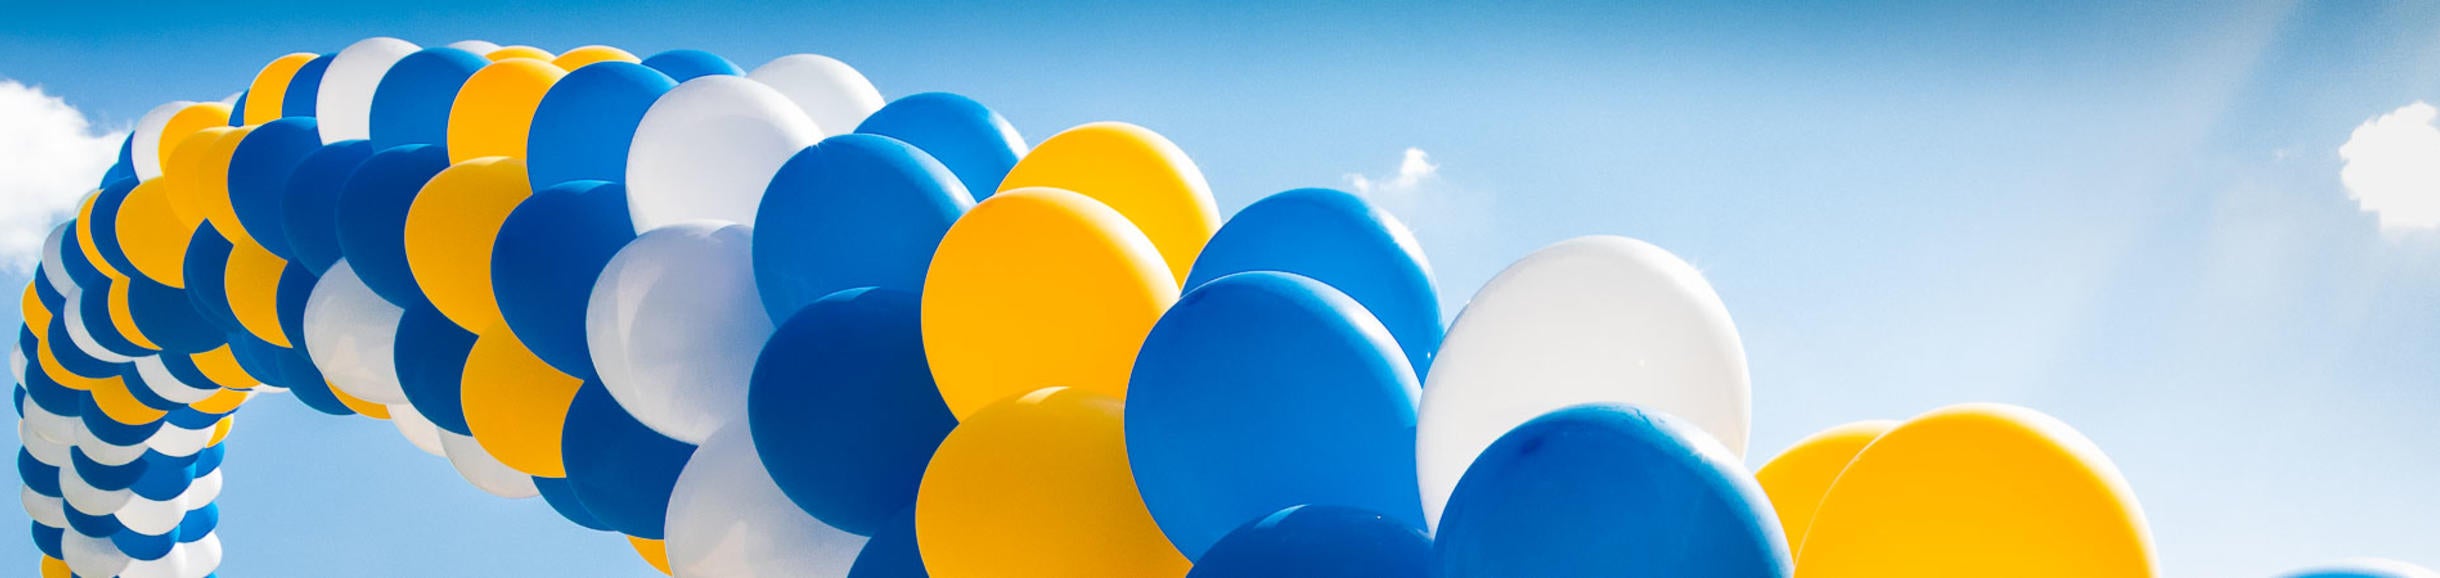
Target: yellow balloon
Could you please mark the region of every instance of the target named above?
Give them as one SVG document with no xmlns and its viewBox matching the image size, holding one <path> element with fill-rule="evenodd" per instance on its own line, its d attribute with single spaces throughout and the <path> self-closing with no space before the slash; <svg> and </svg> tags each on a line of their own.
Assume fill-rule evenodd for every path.
<svg viewBox="0 0 2440 578">
<path fill-rule="evenodd" d="M 1855 456 L 1818 505 L 1796 564 L 1797 578 L 1978 576 L 1996 578 L 2073 576 L 2095 578 L 2155 576 L 2148 526 L 2132 491 L 2110 460 L 2088 439 L 2052 417 L 2028 409 L 1996 404 L 1967 404 L 1932 411 L 1889 430 Z"/>
<path fill-rule="evenodd" d="M 142 333 L 133 318 L 131 307 L 131 284 L 111 284 L 107 296 L 107 307 L 111 323 L 123 337 L 136 346 L 149 350 L 160 350 L 159 346 Z"/>
<path fill-rule="evenodd" d="M 1164 137 L 1136 125 L 1114 122 L 1098 122 L 1075 127 L 1050 137 L 1027 153 L 1002 181 L 1001 191 L 1037 186 L 1059 188 L 1081 193 L 1107 205 L 1130 220 L 1157 247 L 1177 285 L 1183 283 L 1196 257 L 1222 223 L 1203 173 L 1185 153 Z"/>
<path fill-rule="evenodd" d="M 336 386 L 330 386 L 330 390 L 343 405 L 353 411 L 364 416 L 380 420 L 389 420 L 388 406 L 370 402 L 352 396 Z"/>
<path fill-rule="evenodd" d="M 546 62 L 553 60 L 554 56 L 547 51 L 535 47 L 518 45 L 499 48 L 485 54 L 486 58 L 495 62 L 499 62 L 514 59 L 529 59 Z"/>
<path fill-rule="evenodd" d="M 927 357 L 940 390 L 951 411 L 962 419 L 999 400 L 1057 384 L 1122 399 L 1138 347 L 1162 313 L 1179 295 L 1152 244 L 1117 212 L 1083 195 L 1058 189 L 1036 188 L 1002 192 L 979 204 L 951 227 L 933 256 L 921 298 L 921 324 Z"/>
<path fill-rule="evenodd" d="M 204 413 L 217 414 L 224 414 L 232 412 L 241 407 L 255 394 L 251 391 L 247 390 L 224 389 L 214 393 L 201 401 L 191 404 L 192 408 Z"/>
<path fill-rule="evenodd" d="M 525 159 L 528 130 L 543 95 L 566 71 L 549 63 L 547 59 L 512 58 L 498 61 L 479 70 L 464 83 L 453 102 L 447 125 L 447 149 L 453 163 L 462 163 L 472 159 L 495 156 Z"/>
<path fill-rule="evenodd" d="M 61 343 L 50 337 L 45 337 L 38 340 L 36 353 L 45 374 L 65 387 L 73 390 L 88 391 L 107 386 L 109 381 L 118 380 L 118 376 L 85 376 L 68 370 L 59 363 L 54 352 L 54 347 L 75 347 L 69 343 Z M 55 336 L 60 339 L 67 339 L 65 335 Z"/>
<path fill-rule="evenodd" d="M 545 477 L 566 477 L 561 452 L 561 429 L 583 380 L 560 372 L 535 356 L 504 324 L 494 324 L 480 334 L 467 356 L 462 380 L 461 399 L 466 425 L 482 447 L 501 463 L 526 474 Z"/>
<path fill-rule="evenodd" d="M 230 346 L 225 344 L 217 348 L 190 356 L 191 362 L 212 382 L 224 388 L 241 390 L 250 389 L 261 384 L 260 380 L 246 371 L 236 359 Z"/>
<path fill-rule="evenodd" d="M 96 407 L 110 420 L 127 425 L 144 425 L 163 419 L 167 412 L 144 405 L 130 390 L 131 384 L 118 377 L 111 377 L 103 380 L 90 391 Z"/>
<path fill-rule="evenodd" d="M 641 61 L 631 53 L 614 47 L 598 45 L 592 45 L 569 50 L 551 61 L 553 65 L 564 70 L 573 71 L 586 65 L 610 61 L 634 63 Z"/>
<path fill-rule="evenodd" d="M 22 320 L 26 327 L 40 337 L 47 332 L 47 328 L 52 318 L 52 312 L 40 301 L 38 287 L 30 283 L 23 293 L 21 301 Z"/>
<path fill-rule="evenodd" d="M 44 578 L 73 578 L 72 572 L 65 561 L 44 555 L 40 563 L 40 575 Z"/>
<path fill-rule="evenodd" d="M 178 178 L 172 174 L 139 183 L 128 195 L 116 217 L 116 230 L 120 244 L 128 260 L 146 279 L 171 287 L 184 288 L 183 273 L 184 255 L 195 229 L 193 224 L 183 222 L 175 213 L 172 196 Z"/>
<path fill-rule="evenodd" d="M 1815 510 L 1824 495 L 1854 456 L 1881 434 L 1898 425 L 1895 420 L 1871 420 L 1840 425 L 1808 436 L 1761 467 L 1755 474 L 1775 510 L 1792 552 L 1799 551 Z"/>
<path fill-rule="evenodd" d="M 230 162 L 237 147 L 255 127 L 232 129 L 213 142 L 205 157 L 197 159 L 196 172 L 197 178 L 184 180 L 192 197 L 193 206 L 201 210 L 206 221 L 213 225 L 226 240 L 239 247 L 260 247 L 258 243 L 237 218 L 227 185 Z"/>
<path fill-rule="evenodd" d="M 225 268 L 224 288 L 232 312 L 247 332 L 260 339 L 281 347 L 293 347 L 278 318 L 278 292 L 287 262 L 258 245 L 243 244 L 233 246 Z"/>
<path fill-rule="evenodd" d="M 1159 530 L 1139 496 L 1126 454 L 1121 401 L 1082 390 L 1054 386 L 1003 401 L 966 418 L 941 443 L 921 481 L 916 506 L 916 534 L 925 568 L 937 578 L 1000 577 L 1148 577 L 1184 575 L 1190 565 Z"/>
<path fill-rule="evenodd" d="M 669 565 L 665 543 L 661 540 L 648 539 L 632 536 L 625 536 L 632 548 L 652 567 L 665 575 L 672 573 Z"/>
<path fill-rule="evenodd" d="M 80 206 L 74 227 L 82 252 L 88 261 L 98 270 L 114 280 L 125 280 L 127 273 L 118 271 L 100 252 L 92 232 L 92 214 L 99 197 L 98 191 L 94 194 L 87 196 Z"/>
<path fill-rule="evenodd" d="M 214 425 L 214 432 L 207 442 L 207 447 L 212 446 L 217 446 L 224 442 L 233 428 L 233 416 L 225 416 Z"/>
<path fill-rule="evenodd" d="M 165 174 L 173 170 L 170 159 L 174 158 L 175 150 L 183 145 L 196 132 L 211 128 L 227 128 L 233 111 L 230 105 L 217 102 L 193 103 L 181 109 L 168 120 L 159 134 L 160 141 L 155 144 L 159 161 Z"/>
<path fill-rule="evenodd" d="M 242 113 L 243 123 L 247 125 L 257 125 L 283 118 L 284 96 L 291 82 L 298 71 L 317 56 L 311 53 L 292 53 L 278 58 L 269 63 L 257 74 L 249 88 Z"/>
<path fill-rule="evenodd" d="M 459 163 L 431 178 L 410 206 L 404 230 L 404 249 L 410 269 L 417 283 L 437 309 L 452 321 L 472 332 L 503 322 L 492 284 L 491 255 L 498 230 L 518 204 L 532 195 L 525 165 L 520 159 L 487 157 Z"/>
</svg>

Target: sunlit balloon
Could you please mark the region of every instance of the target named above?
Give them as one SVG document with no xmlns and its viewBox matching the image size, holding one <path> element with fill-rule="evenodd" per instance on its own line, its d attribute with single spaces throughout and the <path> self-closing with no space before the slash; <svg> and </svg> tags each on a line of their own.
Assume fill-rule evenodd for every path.
<svg viewBox="0 0 2440 578">
<path fill-rule="evenodd" d="M 928 573 L 939 578 L 1114 577 L 1179 576 L 1189 564 L 1165 538 L 1140 499 L 1128 468 L 1120 401 L 1088 391 L 1053 387 L 1008 399 L 967 416 L 942 444 L 924 476 L 916 508 L 916 534 Z"/>
<path fill-rule="evenodd" d="M 1194 162 L 1170 140 L 1140 126 L 1115 122 L 1098 122 L 1071 128 L 1039 143 L 1013 167 L 999 186 L 1003 192 L 1032 186 L 1060 188 L 1088 196 L 1116 210 L 1141 231 L 1157 249 L 1172 276 L 1172 283 L 1183 283 L 1197 255 L 1222 223 L 1208 184 Z"/>
<path fill-rule="evenodd" d="M 765 470 L 752 437 L 741 423 L 713 434 L 688 463 L 671 494 L 664 542 L 672 575 L 684 578 L 780 578 L 845 575 L 867 539 L 830 526 L 794 507 Z"/>
<path fill-rule="evenodd" d="M 1856 455 L 1875 439 L 1897 425 L 1896 421 L 1874 420 L 1839 425 L 1810 435 L 1773 458 L 1755 472 L 1756 478 L 1770 499 L 1787 539 L 1791 552 L 1801 551 L 1804 534 L 1811 524 L 1814 512 L 1839 475 Z"/>
<path fill-rule="evenodd" d="M 749 226 L 694 222 L 657 229 L 635 238 L 607 264 L 594 284 L 587 307 L 587 343 L 603 384 L 641 422 L 674 439 L 699 444 L 724 425 L 744 418 L 746 393 L 756 357 L 774 325 L 758 302 L 751 260 L 752 230 Z"/>
<path fill-rule="evenodd" d="M 758 205 L 775 172 L 802 148 L 815 144 L 823 135 L 822 129 L 783 94 L 759 82 L 742 77 L 715 75 L 689 80 L 656 99 L 637 127 L 628 155 L 625 178 L 634 226 L 639 233 L 689 220 L 708 219 L 753 224 Z"/>
</svg>

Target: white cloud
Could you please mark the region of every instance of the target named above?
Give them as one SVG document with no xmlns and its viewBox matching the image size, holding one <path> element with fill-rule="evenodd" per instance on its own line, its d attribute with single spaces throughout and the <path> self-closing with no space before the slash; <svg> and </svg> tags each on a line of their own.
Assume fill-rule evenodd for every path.
<svg viewBox="0 0 2440 578">
<path fill-rule="evenodd" d="M 1405 150 L 1402 160 L 1394 173 L 1377 179 L 1360 173 L 1347 174 L 1345 178 L 1356 193 L 1370 197 L 1385 195 L 1413 194 L 1425 185 L 1437 180 L 1439 166 L 1431 162 L 1427 152 L 1419 148 L 1410 147 Z"/>
<path fill-rule="evenodd" d="M 91 191 L 115 159 L 118 148 L 127 133 L 123 130 L 97 132 L 84 114 L 59 98 L 13 80 L 0 80 L 0 273 L 26 273 L 39 261 L 44 241 L 51 228 L 71 216 L 78 202 Z"/>
<path fill-rule="evenodd" d="M 2345 163 L 2339 177 L 2350 195 L 2364 211 L 2376 213 L 2383 231 L 2393 232 L 2440 227 L 2440 125 L 2434 125 L 2440 110 L 2425 102 L 2416 102 L 2359 125 L 2338 152 Z"/>
</svg>

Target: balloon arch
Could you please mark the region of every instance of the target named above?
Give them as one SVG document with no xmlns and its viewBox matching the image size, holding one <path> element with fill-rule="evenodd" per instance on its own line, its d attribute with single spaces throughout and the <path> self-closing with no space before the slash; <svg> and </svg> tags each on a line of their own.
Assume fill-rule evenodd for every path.
<svg viewBox="0 0 2440 578">
<path fill-rule="evenodd" d="M 598 45 L 561 53 L 469 41 L 433 48 L 377 37 L 334 52 L 273 59 L 232 102 L 169 102 L 144 116 L 98 189 L 49 239 L 12 357 L 24 447 L 18 462 L 44 576 L 204 578 L 218 569 L 220 461 L 235 410 L 261 393 L 283 392 L 320 413 L 381 419 L 490 495 L 544 499 L 572 524 L 623 535 L 651 565 L 679 576 L 1633 576 L 2152 575 L 2149 533 L 2128 486 L 2094 445 L 2054 419 L 2017 407 L 1963 404 L 1900 422 L 1861 422 L 1821 432 L 1751 473 L 1743 466 L 1750 411 L 1745 355 L 1725 307 L 1694 267 L 1656 246 L 1620 237 L 1580 237 L 1523 257 L 1483 287 L 1451 326 L 1422 252 L 1401 223 L 1356 195 L 1318 188 L 1280 192 L 1223 221 L 1196 164 L 1160 134 L 1123 122 L 1079 125 L 1029 146 L 1000 114 L 955 93 L 885 98 L 856 70 L 828 57 L 793 54 L 747 71 L 704 51 L 672 51 L 645 58 Z"/>
</svg>

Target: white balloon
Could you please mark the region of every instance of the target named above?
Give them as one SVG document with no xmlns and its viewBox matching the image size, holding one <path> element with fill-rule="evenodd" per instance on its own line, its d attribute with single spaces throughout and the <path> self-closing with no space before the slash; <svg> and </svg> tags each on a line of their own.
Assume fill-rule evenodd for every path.
<svg viewBox="0 0 2440 578">
<path fill-rule="evenodd" d="M 139 119 L 134 129 L 130 150 L 130 158 L 135 172 L 140 180 L 151 180 L 163 174 L 163 160 L 160 156 L 161 140 L 167 125 L 177 113 L 196 103 L 192 101 L 174 101 L 154 107 Z"/>
<path fill-rule="evenodd" d="M 738 76 L 708 75 L 685 82 L 661 96 L 645 113 L 631 142 L 625 182 L 634 228 L 638 233 L 689 220 L 710 219 L 739 223 L 753 223 L 763 193 L 781 166 L 803 148 L 819 142 L 824 131 L 783 94 L 759 82 Z"/>
<path fill-rule="evenodd" d="M 190 508 L 185 499 L 187 493 L 193 492 L 196 488 L 190 483 L 188 491 L 164 500 L 157 501 L 135 496 L 130 499 L 114 513 L 120 523 L 130 530 L 149 536 L 161 536 L 175 530 L 184 519 Z M 193 505 L 200 508 L 202 503 Z"/>
<path fill-rule="evenodd" d="M 463 50 L 478 55 L 485 55 L 502 47 L 498 44 L 482 40 L 470 39 L 450 43 L 445 47 Z"/>
<path fill-rule="evenodd" d="M 197 429 L 188 429 L 179 427 L 173 424 L 165 424 L 146 441 L 145 446 L 152 451 L 168 456 L 181 457 L 192 456 L 208 445 L 212 437 L 216 432 L 216 425 Z"/>
<path fill-rule="evenodd" d="M 15 382 L 21 384 L 25 383 L 26 371 L 29 363 L 22 348 L 16 347 L 10 347 L 7 351 L 8 364 L 11 375 Z"/>
<path fill-rule="evenodd" d="M 673 439 L 700 445 L 725 424 L 743 421 L 746 393 L 754 363 L 774 327 L 760 303 L 751 260 L 751 226 L 710 222 L 691 222 L 646 232 L 621 249 L 600 273 L 590 295 L 587 310 L 587 340 L 593 362 L 607 391 L 640 422 Z"/>
<path fill-rule="evenodd" d="M 199 509 L 205 505 L 217 501 L 224 486 L 224 469 L 214 469 L 213 471 L 193 480 L 185 491 L 178 498 L 190 510 Z"/>
<path fill-rule="evenodd" d="M 1741 457 L 1745 450 L 1750 419 L 1749 378 L 1742 344 L 1723 304 L 1696 268 L 1664 250 L 1641 241 L 1612 236 L 1588 236 L 1546 247 L 1509 266 L 1477 293 L 1447 333 L 1428 376 L 1418 416 L 1418 470 L 1426 517 L 1435 530 L 1444 504 L 1467 468 L 1488 445 L 1515 427 L 1551 411 L 1585 403 L 1623 401 L 1686 418 Z"/>
<path fill-rule="evenodd" d="M 882 95 L 866 77 L 849 65 L 830 57 L 811 54 L 795 54 L 781 57 L 753 70 L 747 77 L 773 88 L 795 103 L 828 136 L 853 132 L 865 118 L 885 105 Z"/>
<path fill-rule="evenodd" d="M 125 446 L 116 445 L 93 436 L 82 420 L 78 420 L 75 426 L 74 447 L 84 453 L 87 458 L 103 465 L 118 466 L 127 464 L 142 456 L 149 448 L 142 443 Z"/>
<path fill-rule="evenodd" d="M 664 530 L 669 564 L 675 578 L 808 578 L 845 576 L 867 539 L 824 524 L 792 503 L 771 478 L 759 458 L 749 429 L 741 421 L 716 433 L 696 451 L 680 475 L 671 496 Z"/>
<path fill-rule="evenodd" d="M 63 222 L 55 227 L 45 239 L 39 264 L 41 270 L 54 290 L 64 295 L 78 286 L 65 267 L 62 253 L 67 235 L 73 234 L 72 230 L 73 222 Z"/>
<path fill-rule="evenodd" d="M 70 507 L 83 514 L 90 516 L 112 515 L 131 501 L 134 497 L 132 491 L 127 489 L 103 490 L 93 486 L 79 475 L 74 466 L 60 468 L 60 486 L 62 497 Z"/>
<path fill-rule="evenodd" d="M 54 467 L 61 467 L 69 464 L 72 442 L 52 439 L 37 432 L 35 425 L 20 420 L 18 431 L 23 448 L 39 462 Z M 28 403 L 29 409 L 35 405 Z M 70 423 L 71 428 L 76 426 Z"/>
<path fill-rule="evenodd" d="M 313 364 L 331 384 L 350 396 L 372 403 L 390 405 L 408 403 L 395 368 L 394 352 L 396 332 L 404 313 L 403 309 L 381 298 L 363 283 L 346 260 L 341 259 L 317 282 L 309 296 L 304 315 L 304 333 Z"/>
<path fill-rule="evenodd" d="M 388 405 L 390 421 L 413 446 L 426 453 L 438 457 L 446 457 L 445 451 L 441 444 L 440 432 L 434 424 L 408 404 Z"/>
<path fill-rule="evenodd" d="M 191 542 L 181 544 L 177 546 L 185 556 L 183 567 L 177 578 L 205 578 L 217 570 L 221 563 L 223 554 L 222 544 L 215 531 Z"/>
<path fill-rule="evenodd" d="M 445 431 L 436 431 L 445 455 L 461 476 L 480 490 L 498 497 L 513 499 L 531 498 L 540 494 L 531 477 L 507 466 L 486 452 L 474 438 Z"/>
<path fill-rule="evenodd" d="M 78 419 L 54 414 L 43 408 L 38 404 L 30 401 L 23 406 L 21 438 L 41 438 L 36 440 L 48 444 L 42 451 L 48 451 L 55 447 L 62 452 L 66 452 L 66 447 L 75 440 L 75 429 L 79 424 Z M 25 445 L 32 451 L 34 444 L 30 442 Z M 37 452 L 36 456 L 39 461 L 43 456 Z"/>
<path fill-rule="evenodd" d="M 131 363 L 134 359 L 101 346 L 91 333 L 89 322 L 112 323 L 112 320 L 87 320 L 83 312 L 82 302 L 86 297 L 107 299 L 107 295 L 88 295 L 78 288 L 64 294 L 61 314 L 67 317 L 62 324 L 69 335 L 68 342 L 79 351 L 98 360 L 115 364 Z M 59 347 L 59 343 L 54 339 L 52 347 Z"/>
<path fill-rule="evenodd" d="M 21 491 L 21 500 L 31 520 L 46 527 L 55 528 L 66 528 L 68 523 L 65 512 L 66 505 L 63 498 L 43 495 L 25 486 Z"/>
<path fill-rule="evenodd" d="M 170 372 L 159 354 L 141 356 L 133 359 L 142 383 L 155 395 L 181 405 L 193 404 L 207 399 L 221 390 L 220 386 L 214 383 L 194 384 L 186 383 Z"/>
<path fill-rule="evenodd" d="M 370 113 L 374 94 L 381 80 L 395 63 L 420 49 L 418 45 L 394 38 L 376 37 L 362 40 L 340 51 L 326 68 L 317 92 L 315 114 L 323 144 L 329 144 L 347 140 L 369 139 Z"/>
<path fill-rule="evenodd" d="M 132 560 L 119 550 L 115 544 L 106 537 L 89 537 L 72 530 L 64 533 L 62 544 L 64 560 L 73 572 L 82 577 L 107 577 L 120 575 L 129 565 Z"/>
</svg>

